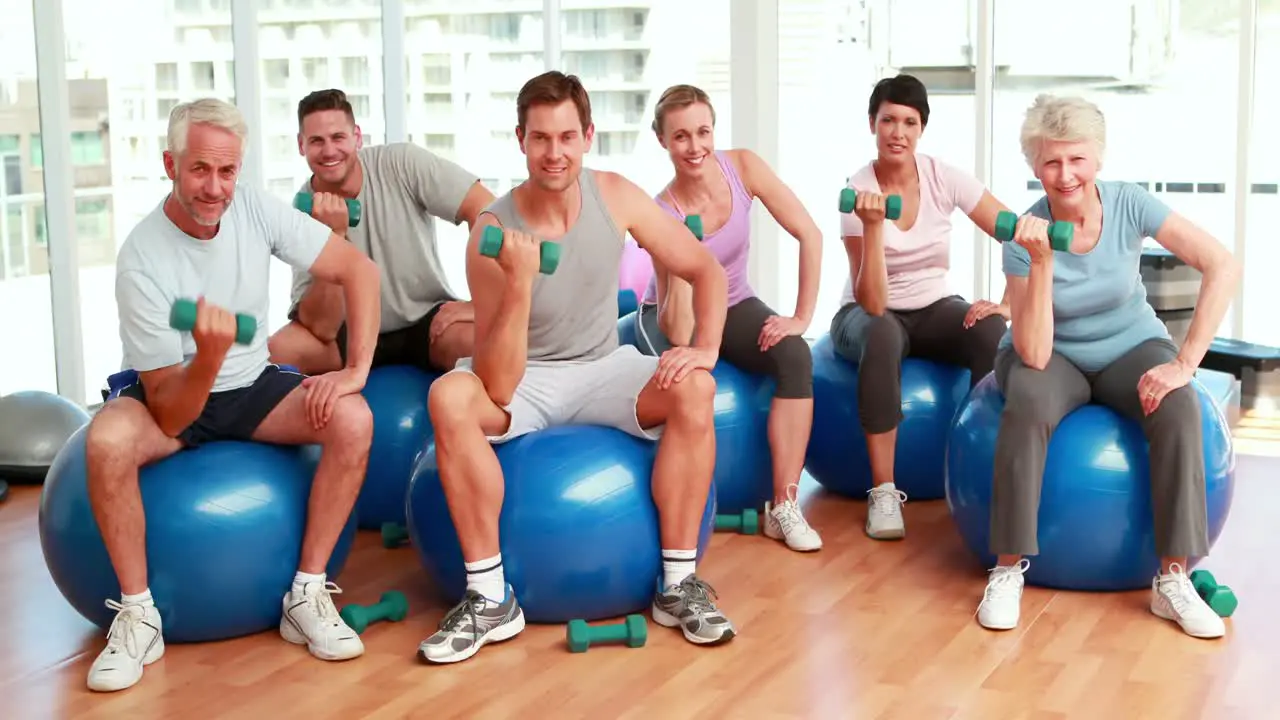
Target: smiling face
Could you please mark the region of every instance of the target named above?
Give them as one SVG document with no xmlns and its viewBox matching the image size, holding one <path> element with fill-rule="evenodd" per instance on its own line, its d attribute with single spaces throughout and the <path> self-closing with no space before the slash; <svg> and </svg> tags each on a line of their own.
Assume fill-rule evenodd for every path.
<svg viewBox="0 0 1280 720">
<path fill-rule="evenodd" d="M 316 179 L 327 186 L 340 186 L 346 181 L 358 162 L 358 152 L 362 146 L 362 132 L 345 111 L 336 109 L 312 112 L 303 119 L 298 137 L 299 151 L 306 159 L 309 167 Z"/>
<path fill-rule="evenodd" d="M 163 155 L 167 175 L 173 182 L 172 196 L 184 213 L 194 224 L 205 228 L 216 227 L 232 201 L 243 157 L 243 143 L 233 132 L 212 125 L 192 123 L 188 130 L 185 150 L 178 154 L 166 150 Z"/>
<path fill-rule="evenodd" d="M 662 132 L 658 140 L 668 152 L 677 174 L 697 175 L 702 172 L 707 159 L 714 151 L 714 119 L 712 109 L 705 103 L 696 102 L 666 111 L 661 120 Z"/>
<path fill-rule="evenodd" d="M 1034 171 L 1052 205 L 1064 208 L 1080 208 L 1094 193 L 1094 184 L 1101 165 L 1098 149 L 1093 142 L 1077 140 L 1058 140 L 1042 139 L 1039 144 Z"/>
<path fill-rule="evenodd" d="M 894 162 L 905 162 L 913 157 L 924 127 L 920 113 L 914 108 L 885 101 L 881 103 L 875 115 L 870 120 L 870 128 L 876 139 L 878 155 L 881 161 Z"/>
<path fill-rule="evenodd" d="M 549 192 L 560 192 L 572 186 L 581 171 L 583 156 L 590 148 L 594 130 L 592 125 L 583 126 L 579 112 L 574 102 L 568 99 L 557 103 L 542 103 L 529 105 L 524 128 L 517 127 L 516 132 L 522 151 L 526 156 L 526 163 L 530 181 L 542 190 Z"/>
</svg>

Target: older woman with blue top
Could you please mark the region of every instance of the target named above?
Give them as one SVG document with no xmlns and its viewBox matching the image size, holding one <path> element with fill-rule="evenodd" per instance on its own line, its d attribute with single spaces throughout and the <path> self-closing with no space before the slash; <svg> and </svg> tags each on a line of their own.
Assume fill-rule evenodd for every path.
<svg viewBox="0 0 1280 720">
<path fill-rule="evenodd" d="M 1017 627 L 1027 555 L 1037 555 L 1037 519 L 1041 485 L 1050 437 L 1064 416 L 1086 403 L 1099 403 L 1139 423 L 1149 443 L 1151 492 L 1156 548 L 1162 565 L 1152 584 L 1150 607 L 1155 616 L 1178 623 L 1187 634 L 1207 639 L 1224 635 L 1224 623 L 1199 596 L 1186 575 L 1187 559 L 1209 554 L 1205 477 L 1198 398 L 1189 384 L 1229 306 L 1240 274 L 1237 262 L 1221 243 L 1135 183 L 1098 180 L 1105 144 L 1105 120 L 1098 107 L 1084 100 L 1040 95 L 1027 113 L 1021 133 L 1022 152 L 1046 194 L 1019 220 L 1013 241 L 1003 244 L 1003 261 L 1012 324 L 999 345 L 994 373 L 1006 400 L 996 445 L 989 550 L 998 556 L 978 611 L 978 622 L 991 630 Z M 1202 273 L 1203 281 L 1186 341 L 1178 348 L 1148 302 L 1140 276 L 1140 256 L 1147 236 Z M 1049 221 L 1071 223 L 1075 235 L 1068 251 L 1053 251 L 1047 238 Z"/>
</svg>

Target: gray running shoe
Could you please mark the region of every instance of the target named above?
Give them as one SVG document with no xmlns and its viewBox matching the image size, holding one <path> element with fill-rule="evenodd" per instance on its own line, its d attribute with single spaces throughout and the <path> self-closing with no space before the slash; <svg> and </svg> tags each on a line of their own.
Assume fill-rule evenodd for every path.
<svg viewBox="0 0 1280 720">
<path fill-rule="evenodd" d="M 725 615 L 718 610 L 714 603 L 715 591 L 706 582 L 690 574 L 680 584 L 657 590 L 652 607 L 653 621 L 667 627 L 680 626 L 687 641 L 697 644 L 720 644 L 730 641 L 736 634 L 734 627 Z"/>
<path fill-rule="evenodd" d="M 500 603 L 495 603 L 473 590 L 467 590 L 462 601 L 448 612 L 440 622 L 439 630 L 420 644 L 418 654 L 422 660 L 433 663 L 451 663 L 463 661 L 474 655 L 483 645 L 507 640 L 519 634 L 525 628 L 525 618 L 516 601 L 512 588 L 508 584 L 504 601 Z"/>
</svg>

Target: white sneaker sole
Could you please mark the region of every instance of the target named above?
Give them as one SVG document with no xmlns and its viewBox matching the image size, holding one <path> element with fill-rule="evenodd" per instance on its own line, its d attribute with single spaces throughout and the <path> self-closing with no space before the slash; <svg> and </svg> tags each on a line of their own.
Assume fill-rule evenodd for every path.
<svg viewBox="0 0 1280 720">
<path fill-rule="evenodd" d="M 364 654 L 363 642 L 356 636 L 356 642 L 351 645 L 353 651 L 345 653 L 336 653 L 319 651 L 293 623 L 286 615 L 281 621 L 280 630 L 281 637 L 288 643 L 306 646 L 309 652 L 319 659 L 330 661 L 342 661 L 356 658 Z"/>
<path fill-rule="evenodd" d="M 655 622 L 665 627 L 679 627 L 686 639 L 693 644 L 702 645 L 714 645 L 728 642 L 736 636 L 736 631 L 730 624 L 730 629 L 726 630 L 718 638 L 705 638 L 694 635 L 688 632 L 679 618 L 659 608 L 656 603 L 651 605 L 651 613 Z"/>
<path fill-rule="evenodd" d="M 878 530 L 873 530 L 870 526 L 866 526 L 865 531 L 868 537 L 878 540 L 896 540 L 903 539 L 906 533 L 905 526 L 886 528 L 882 528 Z"/>
<path fill-rule="evenodd" d="M 525 619 L 522 610 L 513 620 L 491 630 L 480 638 L 477 642 L 465 650 L 444 656 L 430 656 L 421 646 L 417 654 L 421 660 L 432 664 L 445 664 L 461 662 L 472 657 L 485 645 L 509 640 L 522 632 L 525 627 Z"/>
<path fill-rule="evenodd" d="M 1202 632 L 1194 631 L 1172 614 L 1164 611 L 1163 607 L 1157 604 L 1152 604 L 1150 609 L 1153 614 L 1162 619 L 1177 623 L 1186 635 L 1202 639 L 1216 639 L 1225 636 L 1225 628 L 1220 629 L 1216 628 L 1209 632 Z"/>
<path fill-rule="evenodd" d="M 116 682 L 103 682 L 103 676 L 96 676 L 91 672 L 87 680 L 87 685 L 90 690 L 97 692 L 115 692 L 127 689 L 137 684 L 143 676 L 145 667 L 158 661 L 163 657 L 165 649 L 163 640 L 161 637 L 144 657 L 136 675 L 123 684 Z M 105 677 L 117 681 L 122 678 L 118 672 Z"/>
</svg>

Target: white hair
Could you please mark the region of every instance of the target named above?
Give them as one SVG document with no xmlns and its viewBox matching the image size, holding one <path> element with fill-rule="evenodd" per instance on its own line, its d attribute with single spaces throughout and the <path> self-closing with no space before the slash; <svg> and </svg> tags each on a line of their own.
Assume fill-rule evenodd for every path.
<svg viewBox="0 0 1280 720">
<path fill-rule="evenodd" d="M 1045 141 L 1087 142 L 1094 145 L 1100 160 L 1104 152 L 1106 140 L 1106 128 L 1103 113 L 1094 103 L 1079 97 L 1059 97 L 1041 93 L 1027 110 L 1020 137 L 1021 147 L 1025 159 L 1030 167 L 1035 168 L 1041 144 Z"/>
<path fill-rule="evenodd" d="M 168 150 L 176 156 L 185 152 L 191 125 L 209 125 L 231 132 L 241 141 L 241 153 L 247 143 L 248 127 L 243 115 L 237 107 L 223 100 L 212 98 L 204 98 L 176 105 L 170 113 L 167 135 Z"/>
</svg>

